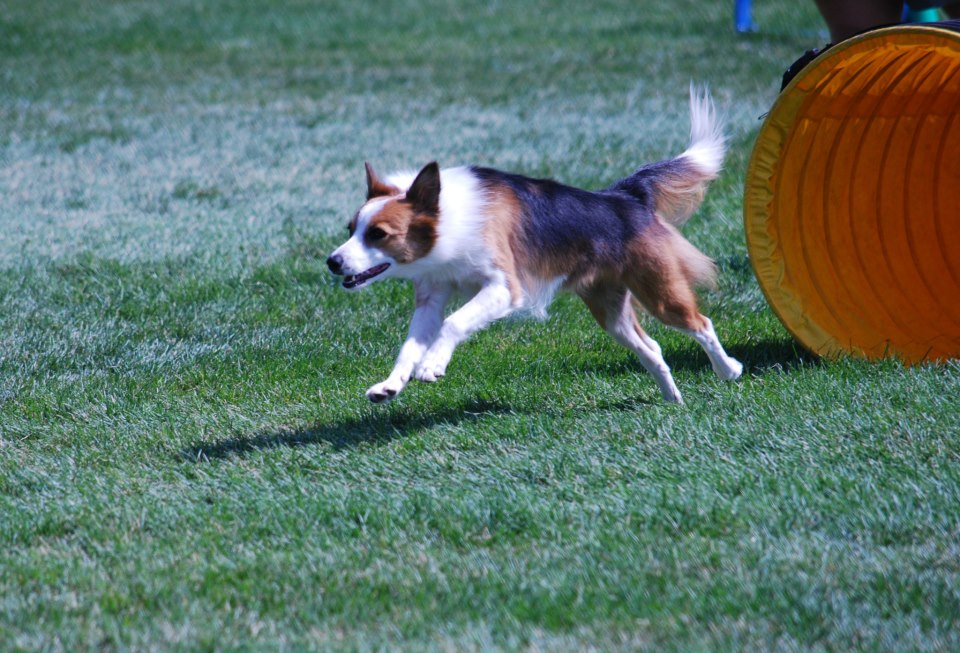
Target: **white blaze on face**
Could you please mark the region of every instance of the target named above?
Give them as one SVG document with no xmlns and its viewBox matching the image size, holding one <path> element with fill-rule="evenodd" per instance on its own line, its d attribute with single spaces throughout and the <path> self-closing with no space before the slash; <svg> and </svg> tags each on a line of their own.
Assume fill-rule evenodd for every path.
<svg viewBox="0 0 960 653">
<path fill-rule="evenodd" d="M 339 256 L 342 260 L 342 273 L 345 278 L 343 282 L 344 287 L 351 290 L 358 289 L 366 285 L 373 277 L 382 275 L 390 267 L 396 263 L 393 258 L 376 248 L 368 246 L 364 241 L 364 235 L 371 220 L 391 198 L 375 199 L 363 206 L 358 215 L 354 232 L 348 240 L 334 251 L 331 256 Z"/>
</svg>

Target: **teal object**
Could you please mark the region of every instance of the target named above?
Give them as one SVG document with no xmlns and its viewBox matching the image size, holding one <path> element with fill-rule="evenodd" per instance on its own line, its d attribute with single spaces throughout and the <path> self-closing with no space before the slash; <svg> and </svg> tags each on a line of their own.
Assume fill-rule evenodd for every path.
<svg viewBox="0 0 960 653">
<path fill-rule="evenodd" d="M 929 8 L 918 10 L 911 10 L 905 6 L 904 18 L 904 22 L 913 23 L 936 22 L 940 20 L 940 16 L 939 9 L 935 8 Z"/>
</svg>

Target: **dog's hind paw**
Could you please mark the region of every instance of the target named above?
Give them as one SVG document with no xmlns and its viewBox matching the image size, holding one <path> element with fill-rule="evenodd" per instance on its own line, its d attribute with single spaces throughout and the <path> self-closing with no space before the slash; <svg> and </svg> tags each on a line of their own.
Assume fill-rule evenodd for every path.
<svg viewBox="0 0 960 653">
<path fill-rule="evenodd" d="M 367 399 L 376 404 L 384 403 L 391 400 L 397 396 L 403 388 L 402 384 L 387 380 L 373 386 L 366 391 L 366 395 Z"/>
<path fill-rule="evenodd" d="M 719 378 L 730 381 L 738 379 L 742 374 L 743 370 L 743 364 L 735 359 L 728 356 L 722 365 L 713 365 L 714 372 L 716 373 Z"/>
</svg>

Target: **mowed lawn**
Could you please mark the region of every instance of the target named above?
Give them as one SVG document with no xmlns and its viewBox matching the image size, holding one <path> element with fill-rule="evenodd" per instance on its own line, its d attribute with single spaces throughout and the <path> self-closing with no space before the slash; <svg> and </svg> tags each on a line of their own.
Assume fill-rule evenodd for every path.
<svg viewBox="0 0 960 653">
<path fill-rule="evenodd" d="M 827 38 L 812 2 L 757 1 L 758 33 L 738 37 L 732 30 L 732 2 L 401 1 L 393 3 L 213 0 L 133 1 L 0 2 L 0 650 L 757 650 L 960 650 L 960 364 L 903 367 L 895 362 L 819 361 L 799 348 L 769 310 L 750 270 L 741 223 L 743 175 L 754 138 L 790 61 Z M 341 291 L 323 265 L 364 195 L 363 160 L 382 170 L 478 163 L 596 188 L 685 146 L 689 81 L 709 84 L 726 119 L 731 148 L 726 169 L 684 232 L 721 267 L 721 288 L 702 297 L 723 342 L 747 367 L 741 382 L 720 382 L 693 341 L 649 322 L 688 403 L 668 406 L 636 359 L 597 328 L 576 299 L 560 298 L 544 322 L 510 318 L 461 346 L 441 383 L 412 385 L 393 405 L 371 407 L 362 392 L 388 374 L 412 309 L 411 287 L 391 281 L 354 295 Z"/>
</svg>

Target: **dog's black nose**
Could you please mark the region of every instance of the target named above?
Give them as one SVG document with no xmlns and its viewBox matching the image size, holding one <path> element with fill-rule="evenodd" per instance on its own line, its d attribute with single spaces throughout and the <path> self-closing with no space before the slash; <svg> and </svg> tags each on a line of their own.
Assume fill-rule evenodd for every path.
<svg viewBox="0 0 960 653">
<path fill-rule="evenodd" d="M 335 274 L 340 274 L 342 270 L 343 262 L 343 258 L 339 255 L 331 255 L 327 260 L 327 264 L 330 270 Z"/>
</svg>

